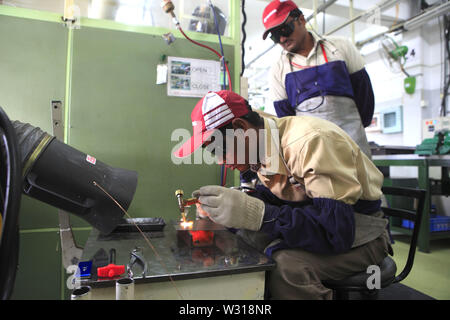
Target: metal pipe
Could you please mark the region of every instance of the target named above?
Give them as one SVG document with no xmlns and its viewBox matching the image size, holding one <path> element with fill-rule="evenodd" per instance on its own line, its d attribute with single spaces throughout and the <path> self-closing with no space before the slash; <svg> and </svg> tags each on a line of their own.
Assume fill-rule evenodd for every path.
<svg viewBox="0 0 450 320">
<path fill-rule="evenodd" d="M 73 291 L 71 295 L 71 300 L 91 300 L 92 296 L 91 287 L 87 286 L 85 286 L 78 288 L 73 290 Z"/>
<path fill-rule="evenodd" d="M 450 2 L 446 2 L 433 8 L 431 8 L 423 13 L 406 21 L 403 26 L 404 29 L 408 31 L 416 28 L 419 27 L 428 21 L 432 19 L 448 13 L 449 10 L 450 12 Z"/>
<path fill-rule="evenodd" d="M 361 41 L 359 41 L 355 44 L 357 48 L 360 48 L 369 43 L 385 35 L 386 34 L 396 31 L 402 28 L 404 24 L 404 22 L 402 22 L 400 23 L 395 25 L 390 28 L 386 31 L 380 33 Z"/>
<path fill-rule="evenodd" d="M 313 26 L 314 24 L 314 29 L 317 29 L 318 24 L 317 23 L 317 13 L 318 15 L 317 8 L 317 0 L 313 0 L 313 14 L 314 22 Z"/>
<path fill-rule="evenodd" d="M 278 44 L 273 44 L 273 45 L 261 53 L 248 63 L 245 67 L 246 68 L 247 68 L 256 61 L 260 59 L 263 56 L 277 45 Z M 323 12 L 330 6 L 336 2 L 338 0 L 329 0 L 317 8 L 317 14 L 321 12 Z M 307 22 L 313 18 L 314 16 L 314 14 L 312 14 L 305 19 L 306 21 Z"/>
<path fill-rule="evenodd" d="M 401 0 L 383 0 L 372 8 L 360 14 L 352 19 L 351 19 L 340 26 L 339 26 L 326 34 L 327 36 L 330 35 L 343 28 L 350 24 L 354 23 L 355 22 L 363 17 L 368 16 L 373 12 L 376 10 L 382 10 L 390 7 L 400 1 Z"/>
<path fill-rule="evenodd" d="M 398 30 L 403 29 L 407 31 L 419 26 L 416 22 L 420 21 L 423 23 L 431 19 L 447 13 L 450 9 L 450 2 L 446 2 L 419 15 L 407 20 L 408 21 L 401 22 L 393 26 L 386 31 L 385 31 L 361 41 L 357 42 L 356 45 L 359 48 L 363 47 L 366 44 L 371 42 L 380 37 L 384 35 Z"/>
<path fill-rule="evenodd" d="M 130 278 L 123 278 L 116 281 L 116 300 L 134 300 L 134 280 Z"/>
<path fill-rule="evenodd" d="M 350 0 L 349 5 L 349 18 L 352 19 L 353 19 L 354 11 L 353 13 L 354 5 L 353 0 Z M 352 43 L 355 44 L 355 25 L 353 22 L 351 25 L 351 35 Z"/>
<path fill-rule="evenodd" d="M 337 1 L 338 0 L 331 0 L 329 1 L 328 1 L 324 3 L 317 8 L 317 13 L 323 12 L 329 7 Z M 311 14 L 306 20 L 308 21 L 308 20 L 312 18 Z"/>
</svg>

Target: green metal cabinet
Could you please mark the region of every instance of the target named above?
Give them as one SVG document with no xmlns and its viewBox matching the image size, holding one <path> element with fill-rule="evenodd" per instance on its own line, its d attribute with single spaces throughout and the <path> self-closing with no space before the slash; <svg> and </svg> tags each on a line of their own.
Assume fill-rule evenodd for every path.
<svg viewBox="0 0 450 320">
<path fill-rule="evenodd" d="M 51 100 L 61 101 L 64 108 L 65 140 L 68 144 L 112 166 L 138 171 L 138 188 L 128 213 L 135 217 L 160 216 L 168 220 L 179 219 L 174 191 L 181 188 L 188 194 L 204 184 L 217 184 L 221 181 L 219 165 L 174 165 L 169 154 L 177 142 L 171 140 L 171 133 L 176 128 L 185 128 L 191 131 L 190 112 L 199 98 L 167 97 L 165 85 L 156 85 L 156 66 L 169 56 L 216 60 L 217 56 L 185 40 L 178 31 L 172 30 L 177 38 L 169 47 L 160 35 L 169 31 L 163 28 L 136 27 L 105 20 L 81 19 L 81 29 L 67 29 L 61 22 L 61 14 L 11 7 L 0 4 L 0 103 L 11 119 L 30 123 L 52 134 Z M 68 299 L 70 293 L 66 286 L 68 276 L 62 266 L 57 209 L 23 195 L 20 216 L 20 258 L 13 299 Z M 223 37 L 224 51 L 232 74 L 234 92 L 239 92 L 240 54 L 239 24 L 239 1 L 230 0 L 230 37 Z M 77 244 L 82 247 L 92 228 L 80 218 L 70 215 Z M 219 51 L 217 37 L 210 34 L 189 33 L 194 40 L 206 43 Z M 233 185 L 236 175 L 228 174 L 228 185 Z"/>
<path fill-rule="evenodd" d="M 421 252 L 430 253 L 430 241 L 436 239 L 446 239 L 450 238 L 450 231 L 434 232 L 430 232 L 430 213 L 432 190 L 429 175 L 429 167 L 450 167 L 450 157 L 447 155 L 420 156 L 415 154 L 406 154 L 404 155 L 381 155 L 373 156 L 374 163 L 378 166 L 396 166 L 417 167 L 418 172 L 417 187 L 426 191 L 424 210 L 418 238 L 418 247 Z M 411 234 L 411 230 L 398 227 L 394 227 L 391 229 L 402 233 Z M 385 185 L 392 184 L 392 179 L 385 179 Z"/>
</svg>

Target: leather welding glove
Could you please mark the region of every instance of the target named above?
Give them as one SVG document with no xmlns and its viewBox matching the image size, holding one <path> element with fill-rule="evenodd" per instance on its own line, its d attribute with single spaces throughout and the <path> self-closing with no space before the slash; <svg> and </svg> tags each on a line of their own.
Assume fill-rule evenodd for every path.
<svg viewBox="0 0 450 320">
<path fill-rule="evenodd" d="M 243 192 L 224 187 L 211 185 L 202 187 L 192 194 L 198 198 L 202 208 L 208 215 L 210 219 L 217 223 L 230 228 L 245 229 L 254 231 L 258 231 L 261 227 L 265 209 L 265 203 L 259 199 L 249 196 Z"/>
</svg>

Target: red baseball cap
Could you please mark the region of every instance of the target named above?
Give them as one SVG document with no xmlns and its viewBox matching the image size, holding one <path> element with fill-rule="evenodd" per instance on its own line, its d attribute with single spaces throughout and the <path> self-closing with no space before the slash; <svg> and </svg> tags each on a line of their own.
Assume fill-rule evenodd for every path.
<svg viewBox="0 0 450 320">
<path fill-rule="evenodd" d="M 269 3 L 264 10 L 262 18 L 265 29 L 266 29 L 263 35 L 263 39 L 265 40 L 270 30 L 284 23 L 288 17 L 290 12 L 295 9 L 298 9 L 298 7 L 293 1 L 289 0 L 274 0 Z"/>
<path fill-rule="evenodd" d="M 249 111 L 247 105 L 246 100 L 239 95 L 231 91 L 223 90 L 216 92 L 208 92 L 196 105 L 191 113 L 191 117 L 193 129 L 193 134 L 190 139 L 183 144 L 180 148 L 173 153 L 177 158 L 183 158 L 191 154 L 205 143 L 210 138 L 214 131 L 226 125 L 236 118 L 246 115 Z"/>
</svg>

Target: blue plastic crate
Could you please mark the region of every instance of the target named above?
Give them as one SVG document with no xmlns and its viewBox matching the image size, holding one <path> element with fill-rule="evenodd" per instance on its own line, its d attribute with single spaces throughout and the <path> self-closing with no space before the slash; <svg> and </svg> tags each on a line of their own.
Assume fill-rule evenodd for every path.
<svg viewBox="0 0 450 320">
<path fill-rule="evenodd" d="M 406 219 L 402 219 L 402 227 L 404 228 L 411 229 L 414 227 L 411 227 L 411 223 L 412 225 L 415 224 L 411 221 Z"/>
<path fill-rule="evenodd" d="M 433 214 L 431 214 L 430 217 L 430 221 L 429 223 L 430 227 L 430 231 L 433 232 L 450 231 L 450 217 L 448 216 L 441 216 Z M 414 229 L 414 222 L 404 219 L 402 221 L 402 227 L 410 229 Z"/>
</svg>

